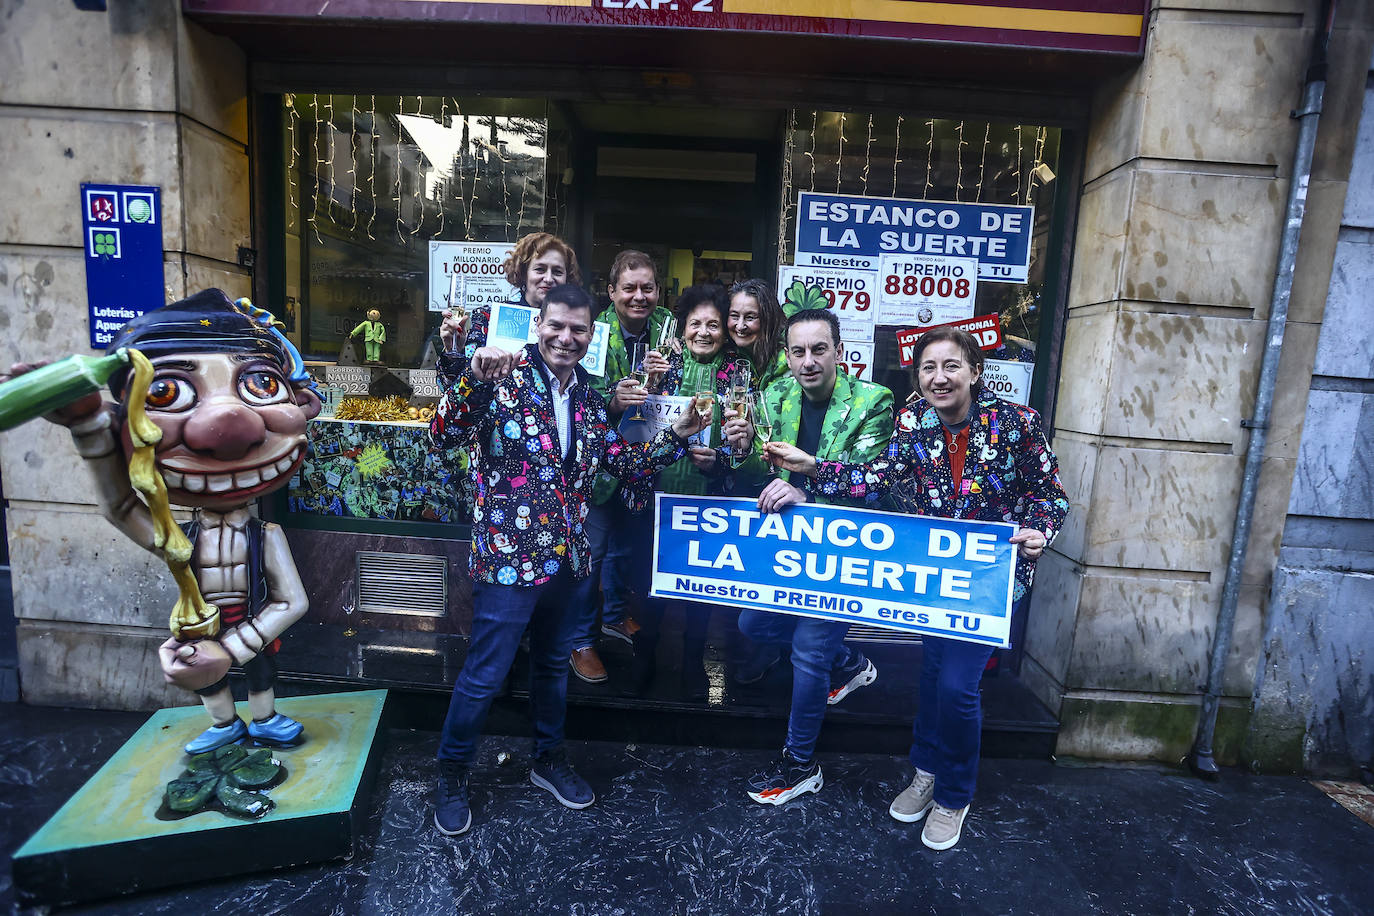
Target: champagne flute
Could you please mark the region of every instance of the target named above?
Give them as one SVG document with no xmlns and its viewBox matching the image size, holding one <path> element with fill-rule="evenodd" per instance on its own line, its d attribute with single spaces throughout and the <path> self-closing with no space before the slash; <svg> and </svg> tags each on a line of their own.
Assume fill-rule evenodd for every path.
<svg viewBox="0 0 1374 916">
<path fill-rule="evenodd" d="M 647 380 L 647 371 L 644 364 L 648 350 L 645 343 L 636 343 L 633 347 L 633 351 L 631 355 L 631 364 L 630 377 L 635 380 L 638 387 L 643 387 Z"/>
<path fill-rule="evenodd" d="M 752 385 L 752 374 L 748 364 L 741 364 L 731 370 L 729 378 L 730 393 L 732 402 L 739 402 L 744 400 Z"/>
<path fill-rule="evenodd" d="M 740 389 L 734 385 L 732 376 L 732 383 L 725 402 L 735 413 L 737 418 L 749 420 L 752 412 L 751 408 L 753 399 L 747 390 Z M 748 457 L 748 450 L 741 454 L 731 445 L 731 451 L 730 462 L 732 467 L 739 468 Z"/>
<path fill-rule="evenodd" d="M 716 396 L 714 390 L 710 388 L 704 387 L 696 391 L 694 404 L 695 408 L 705 424 L 707 435 L 706 439 L 709 445 L 710 437 L 709 432 L 713 418 Z"/>
<path fill-rule="evenodd" d="M 646 386 L 648 374 L 644 364 L 648 349 L 646 343 L 635 343 L 631 353 L 631 367 L 629 376 L 635 383 L 636 387 L 642 388 Z M 639 422 L 647 422 L 640 407 L 636 405 L 627 417 L 628 420 Z"/>
<path fill-rule="evenodd" d="M 752 406 L 754 421 L 754 432 L 761 456 L 764 447 L 771 439 L 774 426 L 774 419 L 768 407 L 762 392 L 755 392 L 752 399 Z M 778 470 L 766 462 L 769 477 L 776 476 Z"/>
<path fill-rule="evenodd" d="M 664 322 L 661 327 L 655 347 L 658 352 L 666 354 L 665 349 L 677 335 L 677 318 L 671 315 Z"/>
<path fill-rule="evenodd" d="M 349 638 L 356 636 L 357 632 L 353 625 L 353 615 L 355 614 L 357 605 L 357 589 L 356 582 L 350 583 L 348 601 L 342 607 L 345 617 L 346 627 L 342 635 Z"/>
</svg>

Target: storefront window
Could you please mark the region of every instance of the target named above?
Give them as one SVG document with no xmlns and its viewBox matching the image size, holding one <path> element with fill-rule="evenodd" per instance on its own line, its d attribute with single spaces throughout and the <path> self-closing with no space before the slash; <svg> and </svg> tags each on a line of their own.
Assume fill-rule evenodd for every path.
<svg viewBox="0 0 1374 916">
<path fill-rule="evenodd" d="M 1029 265 L 1023 281 L 1004 282 L 986 277 L 979 279 L 965 313 L 947 312 L 945 318 L 996 315 L 1001 345 L 984 351 L 988 360 L 1034 365 L 1040 341 L 1041 309 L 1053 306 L 1042 299 L 1053 193 L 1060 152 L 1059 128 L 978 120 L 958 120 L 878 113 L 795 110 L 789 113 L 782 177 L 784 207 L 778 222 L 780 258 L 785 266 L 795 263 L 799 195 L 803 192 L 934 202 L 1007 205 L 1034 208 L 1029 230 Z M 882 323 L 880 314 L 870 342 L 856 340 L 850 351 L 857 364 L 871 358 L 871 379 L 891 387 L 902 400 L 912 389 L 909 369 L 900 365 L 897 333 L 914 322 Z M 1004 397 L 1025 402 L 1029 395 L 1030 369 L 994 365 L 989 376 Z M 881 275 L 874 277 L 880 289 L 913 285 L 905 276 L 893 280 Z M 941 254 L 969 254 L 945 250 Z"/>
<path fill-rule="evenodd" d="M 548 181 L 550 163 L 546 106 L 543 101 L 453 97 L 295 94 L 284 97 L 286 150 L 287 298 L 296 303 L 298 343 L 307 359 L 351 362 L 348 335 L 376 309 L 386 333 L 377 361 L 391 368 L 417 368 L 425 363 L 425 347 L 437 325 L 447 291 L 440 277 L 430 276 L 431 241 L 509 242 L 546 227 L 546 215 L 558 212 L 558 181 Z M 362 335 L 351 339 L 358 361 L 366 360 Z"/>
<path fill-rule="evenodd" d="M 310 429 L 310 456 L 285 493 L 287 511 L 297 515 L 446 524 L 467 521 L 466 454 L 439 455 L 430 450 L 427 425 L 439 393 L 434 371 L 436 330 L 452 294 L 469 305 L 479 296 L 509 298 L 499 265 L 509 245 L 525 234 L 556 224 L 567 205 L 558 199 L 567 144 L 550 143 L 546 104 L 541 100 L 407 96 L 287 94 L 283 99 L 286 299 L 283 319 L 319 381 L 326 408 Z"/>
</svg>

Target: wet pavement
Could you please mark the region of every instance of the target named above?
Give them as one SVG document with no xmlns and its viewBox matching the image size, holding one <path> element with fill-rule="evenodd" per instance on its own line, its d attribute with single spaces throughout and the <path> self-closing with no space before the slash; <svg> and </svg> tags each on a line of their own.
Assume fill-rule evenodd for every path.
<svg viewBox="0 0 1374 916">
<path fill-rule="evenodd" d="M 825 789 L 779 808 L 755 805 L 744 796 L 744 780 L 771 759 L 773 752 L 593 741 L 570 741 L 569 756 L 598 792 L 597 804 L 584 811 L 568 811 L 528 782 L 526 738 L 487 738 L 472 777 L 474 828 L 460 839 L 440 837 L 430 822 L 435 733 L 392 728 L 359 852 L 350 860 L 234 878 L 78 907 L 80 913 L 236 913 L 347 914 L 368 913 L 768 914 L 851 913 L 1280 913 L 1357 914 L 1374 908 L 1374 829 L 1304 780 L 1228 771 L 1214 784 L 1163 768 L 1065 766 L 1042 760 L 985 759 L 974 804 L 959 847 L 937 854 L 919 843 L 919 825 L 901 825 L 886 815 L 887 804 L 909 779 L 908 763 L 897 755 L 821 753 Z M 3 704 L 0 717 L 0 909 L 16 906 L 8 867 L 10 854 L 147 718 L 137 714 L 41 709 Z"/>
</svg>

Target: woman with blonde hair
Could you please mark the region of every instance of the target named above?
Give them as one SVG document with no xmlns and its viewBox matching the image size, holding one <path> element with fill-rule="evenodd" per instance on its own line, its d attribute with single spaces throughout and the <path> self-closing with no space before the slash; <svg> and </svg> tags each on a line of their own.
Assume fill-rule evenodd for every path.
<svg viewBox="0 0 1374 916">
<path fill-rule="evenodd" d="M 566 283 L 581 285 L 581 278 L 576 253 L 565 241 L 547 232 L 529 233 L 519 239 L 502 265 L 506 279 L 519 293 L 518 304 L 540 309 L 548 292 L 556 286 Z M 441 378 L 456 378 L 476 350 L 486 345 L 490 318 L 490 308 L 484 305 L 468 309 L 461 307 L 455 309 L 444 310 L 440 331 L 443 348 L 438 367 Z"/>
</svg>

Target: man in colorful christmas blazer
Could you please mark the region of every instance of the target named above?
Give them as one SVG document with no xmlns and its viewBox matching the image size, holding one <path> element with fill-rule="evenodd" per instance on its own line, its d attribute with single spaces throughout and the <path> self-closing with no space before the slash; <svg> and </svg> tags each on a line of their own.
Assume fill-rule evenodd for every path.
<svg viewBox="0 0 1374 916">
<path fill-rule="evenodd" d="M 867 461 L 884 453 L 892 430 L 893 395 L 886 387 L 857 379 L 839 371 L 836 361 L 840 346 L 839 320 L 827 309 L 811 309 L 794 313 L 787 321 L 785 344 L 791 375 L 770 385 L 762 396 L 774 423 L 769 440 L 785 442 L 836 460 Z M 878 671 L 863 654 L 844 644 L 847 623 L 744 609 L 739 616 L 739 630 L 763 648 L 760 656 L 741 666 L 741 680 L 757 679 L 776 660 L 778 648 L 790 649 L 793 666 L 793 692 L 786 745 L 779 762 L 750 780 L 749 796 L 760 803 L 781 804 L 803 792 L 819 790 L 823 782 L 820 768 L 813 758 L 825 710 L 855 690 L 874 682 Z M 785 473 L 767 484 L 757 498 L 760 510 L 773 513 L 803 502 L 852 503 L 814 492 L 807 477 Z M 737 432 L 731 445 L 743 449 L 748 444 L 740 434 L 746 429 L 752 438 L 752 425 L 735 419 L 726 429 Z"/>
<path fill-rule="evenodd" d="M 527 626 L 530 634 L 531 698 L 536 757 L 530 780 L 571 808 L 586 808 L 595 800 L 592 790 L 568 763 L 561 752 L 571 634 L 567 619 L 592 599 L 585 520 L 595 475 L 605 469 L 627 482 L 648 478 L 687 453 L 687 438 L 699 429 L 701 418 L 694 410 L 645 444 L 626 443 L 608 422 L 605 402 L 579 365 L 592 339 L 592 301 L 581 288 L 567 284 L 550 291 L 541 310 L 537 343 L 513 354 L 488 346 L 475 351 L 469 365 L 441 401 L 430 429 L 435 445 L 443 450 L 471 443 L 477 455 L 470 566 L 473 583 L 473 620 L 467 659 L 456 682 L 441 739 L 436 827 L 448 836 L 463 833 L 471 824 L 466 777 L 491 700 L 500 691 Z"/>
</svg>

